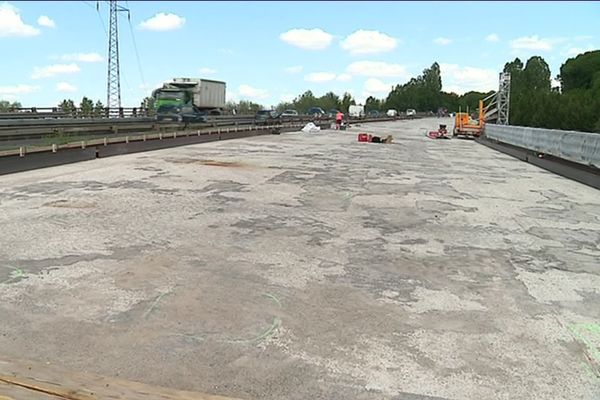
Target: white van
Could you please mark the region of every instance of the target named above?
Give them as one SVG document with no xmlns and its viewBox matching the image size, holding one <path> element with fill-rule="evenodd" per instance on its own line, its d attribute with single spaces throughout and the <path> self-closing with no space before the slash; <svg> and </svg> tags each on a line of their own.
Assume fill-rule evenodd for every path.
<svg viewBox="0 0 600 400">
<path fill-rule="evenodd" d="M 414 109 L 408 109 L 406 110 L 406 114 L 407 118 L 409 116 L 415 116 L 416 114 L 416 110 Z"/>
<path fill-rule="evenodd" d="M 350 117 L 355 118 L 363 118 L 365 114 L 364 110 L 364 106 L 360 105 L 351 105 L 349 106 L 349 110 L 348 112 Z"/>
<path fill-rule="evenodd" d="M 388 115 L 386 116 L 392 117 L 396 117 L 398 114 L 397 110 L 393 109 L 389 109 L 386 114 Z"/>
</svg>

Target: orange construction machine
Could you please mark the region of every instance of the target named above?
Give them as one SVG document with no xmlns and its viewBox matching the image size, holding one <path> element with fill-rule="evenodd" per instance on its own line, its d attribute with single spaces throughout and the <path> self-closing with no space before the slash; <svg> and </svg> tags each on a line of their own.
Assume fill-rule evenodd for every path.
<svg viewBox="0 0 600 400">
<path fill-rule="evenodd" d="M 461 112 L 456 113 L 454 129 L 453 130 L 453 136 L 479 137 L 483 132 L 485 123 L 484 106 L 483 100 L 479 100 L 479 116 L 478 120 L 471 120 L 469 113 Z"/>
</svg>

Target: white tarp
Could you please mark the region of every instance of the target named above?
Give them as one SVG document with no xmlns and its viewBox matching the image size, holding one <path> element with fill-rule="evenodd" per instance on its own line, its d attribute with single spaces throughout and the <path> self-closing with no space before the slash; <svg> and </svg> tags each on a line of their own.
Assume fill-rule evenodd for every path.
<svg viewBox="0 0 600 400">
<path fill-rule="evenodd" d="M 515 126 L 508 126 L 491 124 L 487 124 L 485 128 L 485 136 L 490 139 L 535 151 L 541 153 L 550 155 L 577 163 L 600 168 L 600 134 L 574 131 L 565 131 L 546 129 Z"/>
<path fill-rule="evenodd" d="M 303 132 L 310 133 L 317 132 L 321 130 L 320 127 L 316 126 L 314 123 L 310 122 L 309 122 L 301 129 Z"/>
</svg>

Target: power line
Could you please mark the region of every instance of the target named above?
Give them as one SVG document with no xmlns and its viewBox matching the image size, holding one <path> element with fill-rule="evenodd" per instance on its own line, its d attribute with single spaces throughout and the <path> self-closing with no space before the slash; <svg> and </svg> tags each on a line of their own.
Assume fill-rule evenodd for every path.
<svg viewBox="0 0 600 400">
<path fill-rule="evenodd" d="M 128 21 L 134 47 L 134 51 L 135 51 L 138 68 L 143 85 L 145 86 L 146 82 L 145 81 L 140 59 L 138 50 L 136 42 L 133 28 L 131 22 L 130 15 L 128 15 Z M 128 1 L 126 1 L 127 8 L 129 8 L 128 3 Z"/>
<path fill-rule="evenodd" d="M 108 32 L 105 25 L 99 10 L 99 3 L 97 0 L 95 10 L 96 8 L 98 18 L 99 18 L 101 25 L 105 33 L 106 37 L 108 37 Z"/>
</svg>

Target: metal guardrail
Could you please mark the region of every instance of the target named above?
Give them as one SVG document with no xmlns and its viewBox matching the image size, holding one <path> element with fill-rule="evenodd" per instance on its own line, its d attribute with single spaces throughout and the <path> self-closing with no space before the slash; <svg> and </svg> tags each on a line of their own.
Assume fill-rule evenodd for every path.
<svg viewBox="0 0 600 400">
<path fill-rule="evenodd" d="M 38 120 L 34 119 L 12 120 L 0 120 L 0 141 L 12 141 L 24 139 L 37 139 L 54 135 L 66 136 L 75 135 L 99 135 L 153 131 L 162 131 L 186 128 L 194 128 L 228 126 L 245 125 L 255 124 L 254 115 L 239 115 L 237 116 L 210 116 L 207 123 L 157 122 L 154 118 L 144 117 L 117 119 L 93 118 L 86 119 L 68 118 Z M 330 123 L 334 119 L 326 118 L 314 118 L 310 116 L 300 116 L 296 117 L 286 117 L 279 120 L 268 121 L 271 125 L 278 122 L 291 123 L 305 123 L 311 121 Z M 400 117 L 390 118 L 377 118 L 351 119 L 350 123 L 404 119 Z"/>
<path fill-rule="evenodd" d="M 540 154 L 545 154 L 569 161 L 584 165 L 600 168 L 600 134 L 574 131 L 565 131 L 527 127 L 487 124 L 485 128 L 485 137 L 489 139 L 526 149 L 534 151 Z"/>
<path fill-rule="evenodd" d="M 107 118 L 111 117 L 122 118 L 150 117 L 154 115 L 153 110 L 147 108 L 137 107 L 133 107 L 109 108 L 105 107 L 88 109 L 76 108 L 72 110 L 64 110 L 59 107 L 32 107 L 28 108 L 14 108 L 4 112 L 0 112 L 0 120 L 5 119 L 47 119 L 70 118 Z"/>
<path fill-rule="evenodd" d="M 257 127 L 248 125 L 228 128 L 213 128 L 191 131 L 176 131 L 168 133 L 155 133 L 116 137 L 97 138 L 93 140 L 34 148 L 21 147 L 16 151 L 0 152 L 0 175 L 78 162 L 119 155 L 208 142 L 249 137 L 297 129 L 291 125 L 272 127 L 263 126 Z"/>
</svg>

